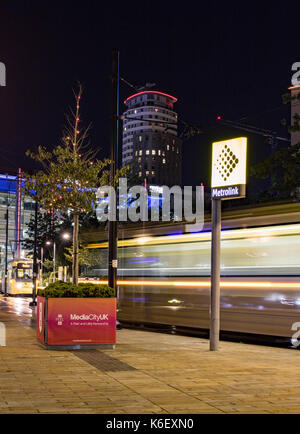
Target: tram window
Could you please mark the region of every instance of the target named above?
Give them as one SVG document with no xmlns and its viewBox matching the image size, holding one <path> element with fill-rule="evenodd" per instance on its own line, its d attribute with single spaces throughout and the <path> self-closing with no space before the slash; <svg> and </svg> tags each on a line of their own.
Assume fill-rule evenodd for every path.
<svg viewBox="0 0 300 434">
<path fill-rule="evenodd" d="M 22 280 L 28 280 L 32 279 L 32 269 L 30 268 L 22 269 L 24 268 L 21 268 L 17 269 L 17 279 Z"/>
</svg>

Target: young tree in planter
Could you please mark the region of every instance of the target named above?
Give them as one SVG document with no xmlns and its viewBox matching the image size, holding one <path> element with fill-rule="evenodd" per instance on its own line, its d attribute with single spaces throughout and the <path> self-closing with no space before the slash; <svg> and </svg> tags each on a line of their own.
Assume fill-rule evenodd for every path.
<svg viewBox="0 0 300 434">
<path fill-rule="evenodd" d="M 82 88 L 79 84 L 79 90 L 75 97 L 75 110 L 71 110 L 71 115 L 67 117 L 67 125 L 63 136 L 62 143 L 57 146 L 51 151 L 40 145 L 36 154 L 28 150 L 26 154 L 36 161 L 42 166 L 42 170 L 37 171 L 34 175 L 25 174 L 25 180 L 24 187 L 25 193 L 32 197 L 40 203 L 45 210 L 58 210 L 62 212 L 71 212 L 73 216 L 73 238 L 72 261 L 72 276 L 74 284 L 78 285 L 78 278 L 79 262 L 78 257 L 79 213 L 85 213 L 92 212 L 94 208 L 96 197 L 96 190 L 98 186 L 102 185 L 101 178 L 103 169 L 109 164 L 109 160 L 100 161 L 95 158 L 96 152 L 92 150 L 87 140 L 88 134 L 90 127 L 82 130 L 80 127 L 80 105 L 82 94 Z"/>
</svg>

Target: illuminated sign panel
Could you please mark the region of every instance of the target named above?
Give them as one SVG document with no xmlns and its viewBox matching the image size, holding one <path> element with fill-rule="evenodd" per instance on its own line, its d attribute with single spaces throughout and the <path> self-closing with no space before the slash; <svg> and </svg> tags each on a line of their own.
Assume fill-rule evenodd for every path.
<svg viewBox="0 0 300 434">
<path fill-rule="evenodd" d="M 246 189 L 246 162 L 247 142 L 247 138 L 243 137 L 235 138 L 235 139 L 217 142 L 213 143 L 212 158 L 212 180 L 211 184 L 212 192 L 212 198 L 217 198 L 224 199 L 245 197 Z"/>
</svg>

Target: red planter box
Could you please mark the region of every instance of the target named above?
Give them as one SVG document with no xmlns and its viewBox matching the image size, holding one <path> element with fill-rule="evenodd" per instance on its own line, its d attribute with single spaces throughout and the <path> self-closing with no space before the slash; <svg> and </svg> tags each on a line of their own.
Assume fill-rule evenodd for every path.
<svg viewBox="0 0 300 434">
<path fill-rule="evenodd" d="M 73 349 L 102 347 L 109 348 L 114 348 L 116 341 L 116 298 L 46 298 L 37 296 L 37 316 L 36 335 L 38 342 L 47 348 L 60 349 Z"/>
</svg>

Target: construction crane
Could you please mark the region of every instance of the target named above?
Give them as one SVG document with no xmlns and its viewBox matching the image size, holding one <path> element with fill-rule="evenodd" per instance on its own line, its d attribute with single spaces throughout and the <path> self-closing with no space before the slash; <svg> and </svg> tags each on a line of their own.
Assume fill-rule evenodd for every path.
<svg viewBox="0 0 300 434">
<path fill-rule="evenodd" d="M 224 120 L 221 116 L 217 116 L 217 119 L 218 123 L 229 126 L 246 131 L 257 134 L 262 135 L 268 138 L 268 143 L 272 145 L 271 146 L 272 152 L 275 152 L 277 147 L 277 141 L 283 141 L 291 143 L 289 142 L 291 141 L 287 138 L 277 136 L 277 132 L 271 130 L 259 128 L 254 126 L 228 120 Z"/>
</svg>

